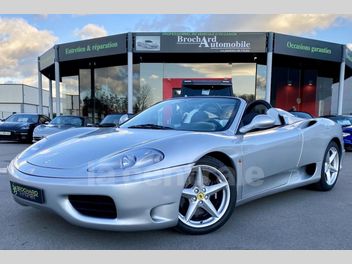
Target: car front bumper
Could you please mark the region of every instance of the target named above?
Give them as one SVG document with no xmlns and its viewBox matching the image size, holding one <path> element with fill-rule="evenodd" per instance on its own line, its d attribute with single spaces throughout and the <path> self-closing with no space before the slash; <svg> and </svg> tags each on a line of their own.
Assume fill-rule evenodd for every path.
<svg viewBox="0 0 352 264">
<path fill-rule="evenodd" d="M 0 135 L 0 140 L 8 140 L 12 141 L 13 140 L 18 141 L 25 140 L 29 140 L 30 136 L 30 134 L 28 130 L 21 130 L 19 131 L 7 131 L 11 134 L 9 135 Z"/>
<path fill-rule="evenodd" d="M 16 169 L 12 162 L 8 168 L 10 181 L 15 183 L 40 189 L 44 191 L 45 202 L 40 204 L 23 199 L 13 195 L 14 200 L 22 205 L 26 205 L 51 210 L 73 224 L 89 228 L 120 231 L 130 231 L 160 229 L 175 226 L 178 220 L 178 215 L 179 203 L 184 184 L 192 168 L 193 164 L 189 164 L 152 172 L 143 173 L 143 180 L 138 175 L 112 178 L 72 179 L 51 178 L 34 176 L 22 173 Z M 114 201 L 117 213 L 117 217 L 113 219 L 87 216 L 82 214 L 76 210 L 69 200 L 69 195 L 97 195 L 108 196 Z"/>
</svg>

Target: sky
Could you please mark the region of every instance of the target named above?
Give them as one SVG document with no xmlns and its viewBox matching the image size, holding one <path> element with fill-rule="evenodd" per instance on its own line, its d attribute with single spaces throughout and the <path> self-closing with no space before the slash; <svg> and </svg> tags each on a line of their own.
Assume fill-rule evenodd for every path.
<svg viewBox="0 0 352 264">
<path fill-rule="evenodd" d="M 56 44 L 127 32 L 152 31 L 171 31 L 175 32 L 190 31 L 196 31 L 205 32 L 210 31 L 241 32 L 254 32 L 271 31 L 289 34 L 344 44 L 352 45 L 352 15 L 312 14 L 297 14 L 247 15 L 243 14 L 231 15 L 143 15 L 139 14 L 123 15 L 43 15 L 0 15 L 0 83 L 22 83 L 37 86 L 37 57 Z"/>
</svg>

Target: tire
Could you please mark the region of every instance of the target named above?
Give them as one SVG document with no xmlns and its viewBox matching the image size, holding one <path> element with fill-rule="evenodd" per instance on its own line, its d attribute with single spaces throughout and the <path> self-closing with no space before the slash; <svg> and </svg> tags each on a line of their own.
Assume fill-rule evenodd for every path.
<svg viewBox="0 0 352 264">
<path fill-rule="evenodd" d="M 219 160 L 209 156 L 205 156 L 198 161 L 193 168 L 185 184 L 180 200 L 178 223 L 175 229 L 180 232 L 195 235 L 207 234 L 216 230 L 225 224 L 231 215 L 234 209 L 236 201 L 236 182 L 235 171 L 227 166 Z M 203 177 L 198 177 L 200 175 Z"/>
<path fill-rule="evenodd" d="M 332 189 L 335 185 L 337 181 L 339 174 L 340 170 L 341 154 L 341 150 L 339 146 L 333 141 L 331 141 L 327 147 L 324 156 L 321 173 L 321 177 L 320 181 L 316 184 L 314 186 L 317 190 L 324 191 L 328 191 Z M 332 155 L 336 155 L 334 159 L 332 159 Z"/>
</svg>

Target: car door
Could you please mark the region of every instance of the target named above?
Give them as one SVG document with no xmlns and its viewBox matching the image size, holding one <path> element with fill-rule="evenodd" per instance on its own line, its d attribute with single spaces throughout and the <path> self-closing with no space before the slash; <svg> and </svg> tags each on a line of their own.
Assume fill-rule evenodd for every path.
<svg viewBox="0 0 352 264">
<path fill-rule="evenodd" d="M 281 186 L 286 184 L 289 180 L 292 171 L 296 169 L 301 151 L 302 145 L 302 137 L 299 129 L 294 125 L 284 125 L 268 129 L 245 133 L 242 139 L 242 147 L 243 157 L 242 164 L 243 174 L 242 197 L 245 198 L 251 197 Z"/>
</svg>

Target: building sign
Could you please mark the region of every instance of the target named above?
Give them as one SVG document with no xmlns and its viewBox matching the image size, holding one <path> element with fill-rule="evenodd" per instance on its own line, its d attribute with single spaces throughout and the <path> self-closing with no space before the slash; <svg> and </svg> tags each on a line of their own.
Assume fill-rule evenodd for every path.
<svg viewBox="0 0 352 264">
<path fill-rule="evenodd" d="M 266 33 L 246 33 L 224 32 L 172 32 L 168 33 L 136 33 L 135 40 L 134 52 L 147 52 L 185 53 L 230 52 L 266 52 Z"/>
<path fill-rule="evenodd" d="M 53 47 L 47 51 L 42 55 L 39 58 L 39 65 L 40 70 L 41 70 L 45 69 L 54 64 L 55 60 L 55 48 Z"/>
<path fill-rule="evenodd" d="M 324 60 L 340 62 L 342 57 L 342 52 L 341 45 L 327 42 L 314 40 L 303 38 L 296 37 L 280 34 L 275 33 L 274 42 L 274 53 L 294 56 L 301 57 L 311 58 L 313 59 Z"/>
<path fill-rule="evenodd" d="M 81 41 L 64 44 L 59 46 L 59 61 L 65 61 L 81 59 L 97 57 L 106 56 L 125 53 L 127 52 L 126 44 L 127 40 L 127 34 L 120 34 L 122 35 L 117 35 L 99 38 L 92 39 Z"/>
<path fill-rule="evenodd" d="M 346 60 L 346 65 L 350 67 L 351 69 L 352 67 L 352 46 L 351 49 L 347 46 L 346 49 L 346 58 L 345 62 Z"/>
</svg>

